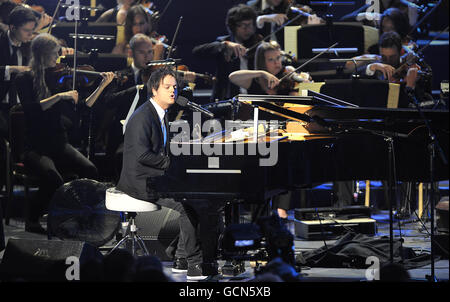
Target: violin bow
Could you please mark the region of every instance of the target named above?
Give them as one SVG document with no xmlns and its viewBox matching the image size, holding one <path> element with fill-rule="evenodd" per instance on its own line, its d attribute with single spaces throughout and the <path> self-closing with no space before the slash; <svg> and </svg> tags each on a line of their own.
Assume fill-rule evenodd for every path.
<svg viewBox="0 0 450 302">
<path fill-rule="evenodd" d="M 179 30 L 183 17 L 181 16 L 180 16 L 172 41 L 172 42 L 168 51 L 168 53 L 166 59 L 169 59 L 173 49 L 174 44 L 178 34 Z"/>
<path fill-rule="evenodd" d="M 439 2 L 428 12 L 422 17 L 422 19 L 417 22 L 416 23 L 412 28 L 408 34 L 407 36 L 411 36 L 416 30 L 431 14 L 441 5 L 442 1 L 443 0 L 439 0 Z"/>
<path fill-rule="evenodd" d="M 56 7 L 52 17 L 52 20 L 50 24 L 48 29 L 48 33 L 50 34 L 54 23 L 54 21 L 59 10 L 60 5 L 62 0 L 59 0 Z"/>
<path fill-rule="evenodd" d="M 169 0 L 165 7 L 164 8 L 161 14 L 160 15 L 159 20 L 161 20 L 163 15 L 165 14 L 172 1 L 173 0 Z"/>
<path fill-rule="evenodd" d="M 286 78 L 287 78 L 314 60 L 321 56 L 325 53 L 327 52 L 332 48 L 338 45 L 340 43 L 336 42 L 325 50 L 324 50 L 312 58 L 308 60 L 300 66 L 296 68 L 296 69 L 282 77 L 280 80 L 280 82 Z"/>
<path fill-rule="evenodd" d="M 436 40 L 445 32 L 449 30 L 449 26 L 447 26 L 447 27 L 437 34 L 434 38 L 429 41 L 424 45 L 416 52 L 412 52 L 416 55 L 419 56 L 419 57 L 423 55 L 423 51 L 430 46 L 432 42 Z M 398 73 L 399 71 L 403 69 L 405 65 L 408 65 L 408 62 L 406 62 L 404 63 L 394 71 L 394 74 Z"/>
</svg>

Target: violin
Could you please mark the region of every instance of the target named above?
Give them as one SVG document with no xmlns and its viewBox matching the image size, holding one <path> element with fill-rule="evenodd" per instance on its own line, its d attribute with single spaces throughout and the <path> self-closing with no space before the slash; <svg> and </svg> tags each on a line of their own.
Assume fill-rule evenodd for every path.
<svg viewBox="0 0 450 302">
<path fill-rule="evenodd" d="M 268 84 L 266 79 L 259 83 L 262 89 L 269 95 L 294 95 L 298 94 L 296 87 L 297 83 L 301 82 L 305 82 L 309 81 L 309 74 L 305 73 L 297 74 L 299 73 L 291 73 L 293 71 L 286 67 L 280 72 L 276 76 L 280 81 L 278 85 L 272 89 L 268 88 Z"/>
<path fill-rule="evenodd" d="M 204 84 L 212 85 L 217 81 L 216 77 L 211 75 L 207 73 L 205 74 L 194 72 L 192 72 L 195 77 L 195 80 L 200 79 L 201 79 L 206 83 Z M 186 72 L 189 72 L 189 70 L 187 66 L 185 65 L 181 65 L 177 66 L 177 73 L 183 77 L 185 76 Z"/>
<path fill-rule="evenodd" d="M 78 65 L 76 69 L 76 87 L 84 88 L 88 88 L 92 86 L 96 80 L 100 77 L 102 72 L 95 71 L 94 67 L 90 65 Z M 71 84 L 72 86 L 74 68 L 70 67 L 64 63 L 59 63 L 54 67 L 49 70 L 54 76 L 59 87 L 68 89 L 72 89 Z M 116 79 L 122 83 L 127 81 L 128 79 L 127 75 L 119 72 L 114 72 Z"/>
<path fill-rule="evenodd" d="M 182 76 L 184 78 L 187 73 L 193 74 L 195 78 L 194 81 L 198 79 L 202 79 L 206 84 L 212 85 L 217 81 L 216 77 L 211 75 L 207 73 L 205 74 L 194 72 L 190 72 L 187 66 L 185 65 L 178 65 L 176 70 L 178 75 Z M 141 79 L 143 83 L 147 82 L 150 76 L 153 71 L 162 67 L 163 66 L 167 66 L 163 64 L 159 65 L 157 64 L 155 65 L 148 66 L 142 70 L 141 74 L 142 78 Z"/>
<path fill-rule="evenodd" d="M 412 50 L 405 46 L 403 48 L 405 53 L 402 57 L 403 64 L 402 64 L 394 71 L 393 76 L 394 80 L 392 81 L 395 83 L 399 83 L 403 81 L 407 74 L 410 68 L 416 68 L 419 70 L 418 74 L 419 78 L 427 79 L 431 79 L 432 74 L 422 69 L 427 69 L 423 60 L 419 55 Z"/>
</svg>

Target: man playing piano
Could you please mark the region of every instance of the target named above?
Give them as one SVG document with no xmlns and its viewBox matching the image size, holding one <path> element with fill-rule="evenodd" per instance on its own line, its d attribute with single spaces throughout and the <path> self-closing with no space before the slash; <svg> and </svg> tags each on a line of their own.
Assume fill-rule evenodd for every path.
<svg viewBox="0 0 450 302">
<path fill-rule="evenodd" d="M 191 203 L 181 202 L 168 198 L 157 198 L 155 183 L 159 177 L 163 177 L 170 164 L 169 149 L 169 140 L 167 110 L 174 104 L 177 96 L 177 81 L 175 71 L 169 68 L 161 68 L 152 73 L 147 84 L 148 93 L 152 97 L 136 110 L 127 123 L 125 133 L 122 171 L 117 187 L 118 189 L 135 198 L 147 201 L 173 209 L 180 213 L 179 223 L 180 227 L 180 233 L 173 270 L 175 272 L 187 271 L 187 280 L 202 280 L 217 274 L 216 252 L 218 235 L 216 231 L 219 219 L 218 210 L 212 211 L 216 206 L 208 201 L 197 200 Z M 197 231 L 201 234 L 197 238 Z"/>
</svg>

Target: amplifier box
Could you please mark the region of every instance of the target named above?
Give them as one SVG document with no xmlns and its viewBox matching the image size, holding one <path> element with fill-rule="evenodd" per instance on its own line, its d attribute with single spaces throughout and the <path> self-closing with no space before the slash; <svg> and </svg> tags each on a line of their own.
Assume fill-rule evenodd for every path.
<svg viewBox="0 0 450 302">
<path fill-rule="evenodd" d="M 350 231 L 368 235 L 375 235 L 377 232 L 376 220 L 369 218 L 355 218 L 346 220 L 338 219 L 306 220 L 295 220 L 295 235 L 300 238 L 312 240 L 320 240 L 326 238 L 328 239 L 336 237 Z"/>
<path fill-rule="evenodd" d="M 347 206 L 341 208 L 329 207 L 307 208 L 296 208 L 294 214 L 295 219 L 300 220 L 315 220 L 319 217 L 322 219 L 332 218 L 333 219 L 340 219 L 363 218 L 371 218 L 371 208 L 364 206 Z"/>
</svg>

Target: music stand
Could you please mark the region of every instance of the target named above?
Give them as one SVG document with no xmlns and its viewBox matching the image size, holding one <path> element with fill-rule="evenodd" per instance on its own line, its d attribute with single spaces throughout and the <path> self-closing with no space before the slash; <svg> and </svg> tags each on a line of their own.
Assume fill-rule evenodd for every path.
<svg viewBox="0 0 450 302">
<path fill-rule="evenodd" d="M 325 84 L 320 88 L 320 93 L 334 97 L 342 100 L 346 100 L 361 107 L 375 107 L 386 108 L 389 92 L 389 84 L 387 81 L 383 81 L 370 79 L 347 79 L 341 80 L 325 80 Z"/>
<path fill-rule="evenodd" d="M 339 42 L 339 48 L 346 50 L 338 53 L 339 57 L 343 57 L 345 58 L 357 56 L 364 53 L 364 29 L 362 25 L 353 23 L 337 22 L 336 23 L 330 24 L 304 25 L 297 32 L 297 58 L 310 58 L 314 56 L 313 49 L 321 48 L 324 49 L 335 42 Z M 327 54 L 323 57 L 336 58 L 335 52 Z M 348 49 L 357 50 L 349 52 Z"/>
<path fill-rule="evenodd" d="M 98 52 L 105 53 L 110 53 L 116 44 L 117 30 L 117 23 L 105 23 L 89 22 L 85 23 L 81 22 L 78 29 L 80 47 L 78 49 L 85 52 L 88 52 L 92 49 L 98 49 Z M 65 40 L 68 47 L 74 47 L 74 22 L 63 22 L 55 25 L 52 29 L 52 34 L 57 38 Z"/>
</svg>

